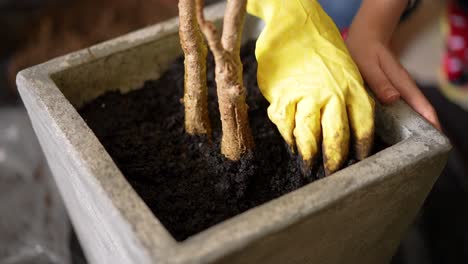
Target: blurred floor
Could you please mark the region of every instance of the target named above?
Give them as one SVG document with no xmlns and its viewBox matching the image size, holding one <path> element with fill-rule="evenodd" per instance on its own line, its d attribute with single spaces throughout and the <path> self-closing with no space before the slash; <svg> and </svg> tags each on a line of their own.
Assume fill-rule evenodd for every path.
<svg viewBox="0 0 468 264">
<path fill-rule="evenodd" d="M 425 204 L 422 211 L 421 225 L 431 253 L 432 263 L 468 263 L 468 161 L 468 144 L 466 131 L 468 131 L 468 112 L 451 103 L 443 96 L 438 91 L 436 87 L 430 86 L 425 86 L 423 90 L 425 94 L 437 110 L 443 127 L 451 140 L 454 147 L 453 151 L 450 156 L 446 168 L 436 183 Z"/>
<path fill-rule="evenodd" d="M 403 23 L 396 34 L 394 45 L 399 54 L 403 64 L 420 85 L 423 92 L 436 109 L 445 132 L 452 142 L 454 149 L 449 158 L 446 168 L 439 178 L 425 203 L 418 220 L 410 231 L 393 263 L 423 264 L 456 263 L 468 263 L 468 112 L 449 101 L 439 91 L 437 85 L 440 60 L 444 47 L 444 40 L 441 30 L 441 16 L 445 10 L 445 1 L 435 0 L 425 0 L 420 8 L 409 21 Z"/>
<path fill-rule="evenodd" d="M 70 264 L 70 251 L 68 246 L 70 226 L 64 206 L 55 185 L 39 144 L 30 123 L 26 111 L 19 107 L 0 108 L 0 263 L 7 264 L 36 263 L 41 264 Z"/>
</svg>

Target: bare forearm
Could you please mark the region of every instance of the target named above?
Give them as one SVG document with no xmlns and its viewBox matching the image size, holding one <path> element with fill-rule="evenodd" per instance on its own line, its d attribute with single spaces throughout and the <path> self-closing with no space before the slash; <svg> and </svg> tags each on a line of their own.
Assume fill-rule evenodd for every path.
<svg viewBox="0 0 468 264">
<path fill-rule="evenodd" d="M 372 34 L 371 38 L 379 39 L 383 43 L 388 44 L 399 22 L 401 16 L 408 6 L 409 0 L 363 0 L 361 7 L 353 22 L 351 29 L 357 29 L 362 30 L 367 28 L 366 34 Z"/>
</svg>

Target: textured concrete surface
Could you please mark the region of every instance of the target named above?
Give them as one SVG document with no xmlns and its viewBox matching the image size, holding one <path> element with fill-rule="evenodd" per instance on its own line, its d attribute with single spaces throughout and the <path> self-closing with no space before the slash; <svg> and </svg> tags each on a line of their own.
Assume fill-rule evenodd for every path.
<svg viewBox="0 0 468 264">
<path fill-rule="evenodd" d="M 445 163 L 450 147 L 449 141 L 402 102 L 387 107 L 377 106 L 377 134 L 389 143 L 394 145 L 365 160 L 295 191 L 219 224 L 180 243 L 175 241 L 129 185 L 108 154 L 76 111 L 77 107 L 114 87 L 125 92 L 139 87 L 146 79 L 157 78 L 181 52 L 178 42 L 177 21 L 171 20 L 65 56 L 21 72 L 17 78 L 18 87 L 57 182 L 90 263 L 331 263 L 384 263 L 389 261 L 405 231 L 413 219 Z M 245 38 L 256 38 L 260 26 L 258 20 L 248 17 Z M 207 16 L 219 21 L 225 6 L 217 5 L 207 10 Z"/>
</svg>

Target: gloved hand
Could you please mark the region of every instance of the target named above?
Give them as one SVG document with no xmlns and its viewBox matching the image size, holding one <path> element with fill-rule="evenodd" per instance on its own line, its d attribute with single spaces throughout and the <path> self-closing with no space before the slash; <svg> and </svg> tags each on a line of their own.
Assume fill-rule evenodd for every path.
<svg viewBox="0 0 468 264">
<path fill-rule="evenodd" d="M 338 30 L 331 19 L 323 10 L 317 0 L 248 0 L 247 11 L 251 14 L 263 19 L 266 25 L 257 41 L 256 54 L 258 65 L 257 79 L 261 92 L 270 103 L 268 115 L 292 150 L 297 149 L 303 160 L 306 170 L 310 169 L 320 150 L 321 142 L 325 170 L 327 175 L 339 169 L 348 157 L 351 127 L 357 158 L 362 160 L 370 154 L 374 133 L 374 102 L 363 86 L 363 81 L 358 69 L 350 56 Z"/>
</svg>

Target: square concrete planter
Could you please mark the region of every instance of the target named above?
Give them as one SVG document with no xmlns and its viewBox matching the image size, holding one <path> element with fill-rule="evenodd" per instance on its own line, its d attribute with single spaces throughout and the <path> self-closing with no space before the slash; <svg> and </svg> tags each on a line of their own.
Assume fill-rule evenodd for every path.
<svg viewBox="0 0 468 264">
<path fill-rule="evenodd" d="M 377 106 L 377 134 L 392 146 L 352 166 L 221 223 L 181 242 L 175 241 L 129 184 L 91 130 L 75 109 L 113 87 L 125 92 L 140 87 L 145 80 L 157 78 L 181 52 L 178 35 L 177 20 L 171 20 L 59 58 L 23 71 L 17 76 L 18 87 L 81 242 L 90 263 L 322 263 L 367 263 L 371 264 L 388 262 L 445 164 L 450 147 L 447 139 L 401 102 L 389 107 Z M 257 37 L 260 25 L 255 19 L 247 17 L 245 39 Z M 220 21 L 224 8 L 222 4 L 208 8 L 207 17 Z"/>
</svg>

